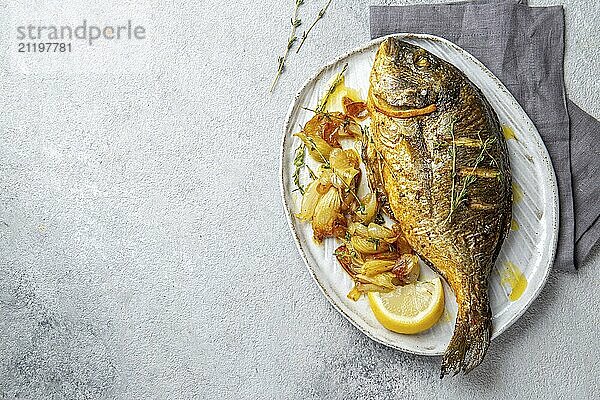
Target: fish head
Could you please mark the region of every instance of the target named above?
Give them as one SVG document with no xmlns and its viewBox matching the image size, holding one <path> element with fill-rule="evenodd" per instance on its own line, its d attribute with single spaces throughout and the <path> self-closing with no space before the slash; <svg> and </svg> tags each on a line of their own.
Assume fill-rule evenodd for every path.
<svg viewBox="0 0 600 400">
<path fill-rule="evenodd" d="M 379 110 L 400 113 L 412 110 L 435 110 L 441 101 L 456 94 L 457 78 L 452 66 L 421 47 L 391 37 L 384 40 L 379 47 L 372 70 L 370 80 L 371 84 L 369 98 Z"/>
</svg>

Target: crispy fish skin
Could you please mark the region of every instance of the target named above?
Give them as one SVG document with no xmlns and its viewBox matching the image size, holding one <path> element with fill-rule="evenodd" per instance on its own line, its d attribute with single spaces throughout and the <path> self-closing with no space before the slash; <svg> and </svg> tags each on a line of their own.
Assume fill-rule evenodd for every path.
<svg viewBox="0 0 600 400">
<path fill-rule="evenodd" d="M 489 345 L 492 330 L 491 313 L 488 296 L 488 278 L 510 226 L 512 203 L 511 176 L 507 148 L 498 118 L 491 106 L 479 89 L 456 67 L 421 48 L 392 37 L 383 41 L 378 50 L 370 76 L 370 89 L 367 104 L 372 119 L 363 155 L 368 166 L 370 186 L 385 200 L 411 245 L 424 261 L 445 279 L 456 295 L 458 310 L 454 333 L 442 361 L 441 376 L 449 373 L 468 372 L 481 363 Z"/>
</svg>

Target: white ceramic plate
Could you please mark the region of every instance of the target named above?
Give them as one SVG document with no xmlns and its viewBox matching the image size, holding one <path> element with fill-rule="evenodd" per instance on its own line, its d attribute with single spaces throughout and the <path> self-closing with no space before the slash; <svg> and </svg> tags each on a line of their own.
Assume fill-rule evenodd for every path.
<svg viewBox="0 0 600 400">
<path fill-rule="evenodd" d="M 513 219 L 519 224 L 519 229 L 512 231 L 503 246 L 490 280 L 490 296 L 494 328 L 493 337 L 497 337 L 519 318 L 541 291 L 553 262 L 558 234 L 558 193 L 555 175 L 546 149 L 533 123 L 501 82 L 473 56 L 447 40 L 429 35 L 413 34 L 398 34 L 402 39 L 420 46 L 453 64 L 465 73 L 483 92 L 499 116 L 500 122 L 513 130 L 517 139 L 507 140 L 513 180 L 523 193 L 522 199 L 513 203 Z M 368 91 L 370 70 L 379 44 L 385 38 L 379 38 L 337 59 L 308 80 L 291 104 L 284 128 L 281 159 L 281 189 L 288 220 L 299 251 L 313 277 L 331 304 L 362 332 L 373 339 L 391 347 L 416 354 L 438 355 L 443 353 L 452 335 L 457 307 L 453 292 L 446 284 L 446 313 L 432 329 L 416 335 L 397 334 L 383 328 L 375 318 L 365 298 L 355 302 L 345 297 L 353 283 L 332 255 L 339 244 L 335 239 L 328 239 L 321 245 L 314 243 L 310 224 L 300 222 L 293 215 L 299 211 L 301 195 L 293 190 L 294 156 L 299 140 L 293 136 L 313 114 L 301 107 L 313 108 L 329 86 L 328 82 L 347 62 L 348 66 L 345 76 L 346 86 L 357 89 L 365 100 Z M 509 299 L 512 288 L 500 279 L 507 271 L 506 262 L 511 262 L 521 270 L 528 283 L 522 295 L 515 302 Z M 422 265 L 422 277 L 435 276 L 430 269 Z M 366 190 L 364 179 L 359 194 Z M 306 162 L 313 167 L 311 160 L 307 155 Z"/>
</svg>

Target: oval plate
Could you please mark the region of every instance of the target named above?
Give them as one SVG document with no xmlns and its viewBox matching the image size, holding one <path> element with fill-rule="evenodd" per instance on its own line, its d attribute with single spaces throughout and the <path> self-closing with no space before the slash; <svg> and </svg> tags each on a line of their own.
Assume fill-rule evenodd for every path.
<svg viewBox="0 0 600 400">
<path fill-rule="evenodd" d="M 477 59 L 456 45 L 442 38 L 421 34 L 399 34 L 394 36 L 420 46 L 453 64 L 481 89 L 497 113 L 502 125 L 512 129 L 516 139 L 507 140 L 514 187 L 513 218 L 516 222 L 503 246 L 490 279 L 490 298 L 493 315 L 493 338 L 497 337 L 519 318 L 539 294 L 545 282 L 554 259 L 558 233 L 558 191 L 554 171 L 547 151 L 535 126 L 518 103 L 501 82 Z M 314 279 L 331 304 L 362 332 L 374 340 L 391 347 L 411 353 L 426 355 L 439 355 L 443 353 L 452 335 L 457 308 L 453 292 L 445 283 L 446 312 L 434 327 L 418 335 L 402 335 L 387 330 L 377 322 L 364 296 L 357 303 L 345 297 L 352 287 L 352 281 L 338 263 L 333 253 L 340 242 L 331 238 L 318 245 L 312 238 L 311 224 L 298 221 L 293 215 L 299 210 L 301 195 L 296 191 L 293 179 L 295 150 L 301 142 L 294 135 L 314 114 L 302 107 L 314 108 L 327 89 L 332 78 L 348 63 L 345 79 L 346 86 L 357 90 L 365 100 L 369 86 L 369 75 L 378 46 L 386 38 L 378 38 L 341 57 L 321 70 L 307 81 L 291 104 L 285 125 L 281 153 L 281 189 L 288 222 L 300 253 Z M 512 288 L 506 278 L 511 276 L 509 265 L 517 266 L 528 282 L 523 294 L 513 301 L 509 298 Z M 422 263 L 421 280 L 436 275 Z M 366 179 L 362 179 L 359 195 L 366 190 Z M 312 168 L 317 165 L 306 155 L 306 161 Z"/>
</svg>

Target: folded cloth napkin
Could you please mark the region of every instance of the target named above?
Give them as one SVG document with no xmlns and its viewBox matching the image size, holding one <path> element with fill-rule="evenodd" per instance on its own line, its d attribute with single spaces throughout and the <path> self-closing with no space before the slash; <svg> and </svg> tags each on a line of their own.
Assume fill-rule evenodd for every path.
<svg viewBox="0 0 600 400">
<path fill-rule="evenodd" d="M 529 7 L 524 0 L 475 0 L 460 3 L 402 6 L 371 6 L 370 11 L 371 38 L 404 32 L 433 34 L 450 40 L 475 56 L 501 80 L 525 110 L 536 126 L 550 154 L 558 181 L 560 207 L 559 238 L 554 267 L 569 271 L 582 263 L 600 237 L 600 179 L 600 123 L 566 98 L 563 76 L 564 38 L 564 18 L 562 6 L 542 7 Z"/>
</svg>

